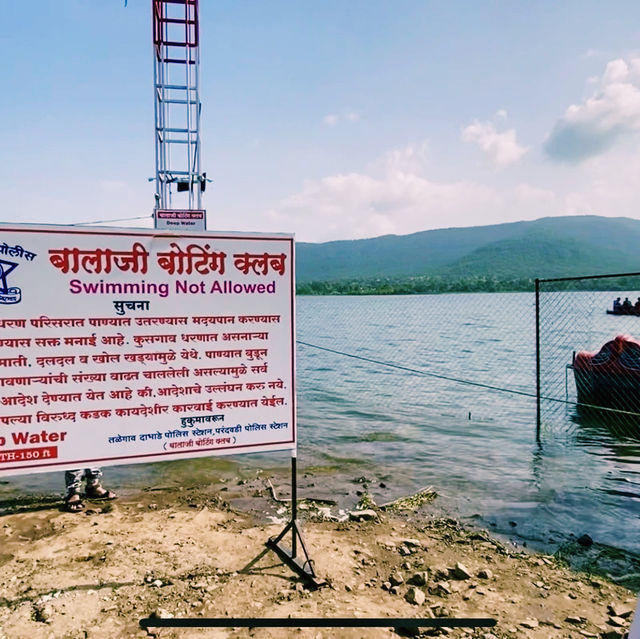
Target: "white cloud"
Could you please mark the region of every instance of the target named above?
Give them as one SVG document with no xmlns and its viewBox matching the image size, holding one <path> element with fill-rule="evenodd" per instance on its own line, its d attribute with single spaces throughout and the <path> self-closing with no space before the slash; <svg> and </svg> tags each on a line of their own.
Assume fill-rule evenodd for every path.
<svg viewBox="0 0 640 639">
<path fill-rule="evenodd" d="M 570 105 L 563 116 L 555 124 L 544 145 L 547 154 L 553 159 L 576 163 L 605 152 L 626 136 L 640 130 L 640 58 L 636 58 L 626 61 L 618 58 L 609 62 L 592 95 L 579 104 Z"/>
<path fill-rule="evenodd" d="M 512 192 L 512 198 L 515 203 L 526 203 L 530 206 L 539 206 L 540 216 L 549 215 L 551 211 L 557 210 L 557 197 L 554 191 L 530 185 L 526 183 L 522 183 L 515 186 Z"/>
<path fill-rule="evenodd" d="M 583 163 L 576 171 L 579 181 L 571 186 L 564 198 L 561 214 L 589 214 L 616 217 L 629 217 L 637 219 L 640 208 L 640 192 L 637 187 L 640 170 L 640 156 L 632 146 L 628 151 L 626 149 L 591 158 Z"/>
<path fill-rule="evenodd" d="M 372 165 L 370 172 L 340 174 L 306 181 L 299 192 L 286 198 L 268 213 L 269 225 L 293 230 L 301 241 L 319 242 L 332 240 L 371 237 L 389 233 L 404 234 L 436 228 L 470 226 L 529 219 L 558 214 L 559 204 L 553 192 L 524 184 L 502 191 L 470 181 L 438 182 L 423 175 L 427 144 L 423 142 L 390 151 Z"/>
<path fill-rule="evenodd" d="M 323 117 L 322 121 L 326 126 L 333 127 L 343 122 L 347 122 L 354 123 L 359 121 L 360 117 L 359 113 L 352 111 L 346 111 L 339 114 L 328 114 Z"/>
<path fill-rule="evenodd" d="M 616 59 L 608 63 L 602 78 L 602 82 L 604 86 L 614 83 L 624 81 L 628 78 L 629 69 L 626 62 L 621 59 Z"/>
<path fill-rule="evenodd" d="M 581 57 L 585 59 L 597 57 L 603 55 L 603 51 L 593 48 L 589 48 L 588 50 L 583 53 Z"/>
<path fill-rule="evenodd" d="M 300 192 L 285 199 L 277 209 L 271 212 L 272 220 L 304 228 L 304 239 L 314 241 L 366 237 L 370 237 L 390 233 L 405 233 L 448 225 L 450 215 L 469 203 L 474 202 L 474 207 L 493 198 L 490 190 L 478 185 L 464 183 L 438 184 L 413 174 L 399 172 L 380 177 L 357 173 L 329 176 L 319 180 L 306 182 Z"/>
<path fill-rule="evenodd" d="M 487 121 L 483 122 L 475 121 L 462 131 L 462 141 L 477 144 L 489 157 L 494 164 L 499 167 L 507 166 L 518 162 L 529 149 L 517 143 L 516 132 L 513 128 L 502 132 L 498 132 L 494 123 Z M 501 119 L 506 118 L 506 111 L 501 110 L 495 115 Z"/>
<path fill-rule="evenodd" d="M 582 192 L 570 191 L 565 194 L 562 205 L 565 215 L 592 215 L 597 213 L 593 209 L 590 197 Z"/>
<path fill-rule="evenodd" d="M 429 145 L 427 140 L 409 144 L 405 146 L 392 149 L 383 154 L 381 158 L 375 161 L 371 165 L 372 171 L 381 171 L 390 174 L 398 172 L 420 174 L 423 172 L 428 156 Z"/>
</svg>

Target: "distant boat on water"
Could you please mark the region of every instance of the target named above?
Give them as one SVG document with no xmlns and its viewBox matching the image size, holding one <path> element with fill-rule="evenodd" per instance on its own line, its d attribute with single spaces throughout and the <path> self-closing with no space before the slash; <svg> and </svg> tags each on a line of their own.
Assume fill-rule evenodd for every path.
<svg viewBox="0 0 640 639">
<path fill-rule="evenodd" d="M 640 309 L 636 309 L 635 307 L 628 310 L 620 309 L 613 310 L 609 309 L 606 310 L 606 313 L 610 315 L 623 315 L 640 316 Z"/>
<path fill-rule="evenodd" d="M 627 297 L 622 303 L 619 296 L 613 303 L 613 309 L 606 309 L 606 313 L 612 315 L 625 315 L 640 316 L 640 296 L 634 305 Z"/>
</svg>

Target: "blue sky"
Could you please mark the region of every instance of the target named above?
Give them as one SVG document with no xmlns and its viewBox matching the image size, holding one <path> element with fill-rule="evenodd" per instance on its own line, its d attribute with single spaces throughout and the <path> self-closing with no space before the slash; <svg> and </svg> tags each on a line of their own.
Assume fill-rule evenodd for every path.
<svg viewBox="0 0 640 639">
<path fill-rule="evenodd" d="M 203 199 L 211 230 L 292 232 L 303 241 L 322 241 L 575 214 L 639 217 L 640 194 L 640 2 L 550 1 L 527 2 L 330 0 L 316 3 L 286 0 L 256 3 L 227 0 L 201 0 L 202 165 L 212 180 Z M 73 223 L 150 216 L 153 206 L 154 147 L 150 0 L 79 0 L 34 0 L 28 3 L 5 3 L 0 30 L 0 87 L 2 222 Z M 150 226 L 149 218 L 122 224 Z"/>
</svg>

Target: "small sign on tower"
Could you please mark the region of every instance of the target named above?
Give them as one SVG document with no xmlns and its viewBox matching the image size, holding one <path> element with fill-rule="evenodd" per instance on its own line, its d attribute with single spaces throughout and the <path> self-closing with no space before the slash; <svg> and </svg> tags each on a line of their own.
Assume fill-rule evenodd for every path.
<svg viewBox="0 0 640 639">
<path fill-rule="evenodd" d="M 206 231 L 206 211 L 201 209 L 199 210 L 180 210 L 154 209 L 155 228 L 165 230 L 188 231 Z"/>
</svg>

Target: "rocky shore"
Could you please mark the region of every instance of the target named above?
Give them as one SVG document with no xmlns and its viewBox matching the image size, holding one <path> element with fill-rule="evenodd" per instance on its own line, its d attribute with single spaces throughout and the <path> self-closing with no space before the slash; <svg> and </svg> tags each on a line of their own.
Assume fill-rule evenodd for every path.
<svg viewBox="0 0 640 639">
<path fill-rule="evenodd" d="M 550 639 L 577 638 L 624 639 L 630 624 L 637 596 L 632 590 L 601 576 L 571 569 L 565 556 L 533 554 L 491 537 L 486 531 L 466 528 L 451 518 L 426 516 L 431 506 L 426 493 L 405 507 L 381 509 L 363 500 L 359 511 L 338 512 L 325 502 L 300 502 L 304 539 L 318 575 L 327 581 L 325 588 L 309 589 L 269 551 L 247 568 L 263 551 L 266 540 L 280 532 L 289 514 L 287 501 L 263 480 L 259 489 L 242 481 L 232 489 L 156 487 L 108 504 L 92 503 L 82 515 L 60 512 L 57 503 L 45 500 L 24 501 L 0 515 L 0 639 L 80 638 L 183 637 L 392 637 L 409 631 L 390 628 L 300 628 L 141 629 L 138 622 L 145 617 L 352 617 L 491 618 L 497 620 L 494 628 L 422 628 L 423 636 Z M 263 513 L 273 513 L 281 520 L 268 524 Z M 576 544 L 588 554 L 589 545 Z"/>
</svg>

